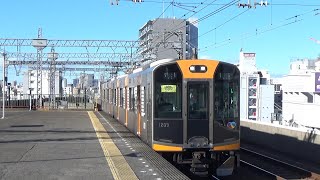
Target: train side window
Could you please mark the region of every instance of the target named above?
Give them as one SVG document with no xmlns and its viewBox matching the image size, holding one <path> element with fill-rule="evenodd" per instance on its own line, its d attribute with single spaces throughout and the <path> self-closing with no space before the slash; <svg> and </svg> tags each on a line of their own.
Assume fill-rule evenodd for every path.
<svg viewBox="0 0 320 180">
<path fill-rule="evenodd" d="M 109 102 L 109 89 L 106 89 L 106 101 Z"/>
<path fill-rule="evenodd" d="M 216 71 L 214 79 L 215 81 L 215 86 L 214 95 L 215 93 L 214 102 L 214 115 L 216 120 L 220 122 L 224 125 L 230 120 L 234 120 L 240 117 L 239 111 L 240 79 L 240 75 L 239 71 L 235 66 L 229 65 L 225 63 L 221 63 L 218 67 Z"/>
<path fill-rule="evenodd" d="M 131 99 L 132 103 L 131 104 L 132 111 L 135 111 L 135 105 L 136 107 L 135 100 L 136 88 L 132 88 L 131 94 L 132 92 Z"/>
<path fill-rule="evenodd" d="M 132 108 L 132 100 L 131 102 L 132 94 L 132 88 L 129 88 L 129 110 L 133 109 Z"/>
<path fill-rule="evenodd" d="M 114 92 L 114 94 L 113 99 L 114 97 L 113 103 L 116 104 L 116 100 L 117 92 L 115 87 Z"/>
<path fill-rule="evenodd" d="M 123 93 L 123 88 L 120 88 L 120 107 L 124 107 L 123 106 L 124 99 L 123 101 L 124 98 Z"/>
<path fill-rule="evenodd" d="M 113 89 L 110 89 L 110 101 L 111 105 L 113 102 L 113 98 L 114 94 L 113 96 L 114 92 Z"/>
</svg>

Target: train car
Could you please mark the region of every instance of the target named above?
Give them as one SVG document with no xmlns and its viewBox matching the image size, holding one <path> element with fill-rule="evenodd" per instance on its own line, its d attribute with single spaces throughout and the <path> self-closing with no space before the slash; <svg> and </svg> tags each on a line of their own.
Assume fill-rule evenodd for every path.
<svg viewBox="0 0 320 180">
<path fill-rule="evenodd" d="M 240 158 L 239 152 L 240 146 L 240 86 L 240 74 L 238 69 L 235 65 L 215 60 L 186 60 L 164 59 L 149 64 L 139 68 L 128 74 L 118 78 L 111 80 L 104 85 L 105 89 L 101 90 L 105 93 L 108 92 L 111 97 L 103 96 L 102 103 L 102 110 L 116 118 L 135 134 L 156 151 L 170 156 L 177 164 L 190 164 L 191 171 L 196 173 L 209 171 L 214 168 L 218 175 L 228 175 L 239 166 Z"/>
</svg>

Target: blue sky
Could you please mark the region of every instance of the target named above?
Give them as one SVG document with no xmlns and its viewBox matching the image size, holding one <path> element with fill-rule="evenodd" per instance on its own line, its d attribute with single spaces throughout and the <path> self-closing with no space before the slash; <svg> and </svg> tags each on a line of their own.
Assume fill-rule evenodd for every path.
<svg viewBox="0 0 320 180">
<path fill-rule="evenodd" d="M 320 53 L 320 45 L 310 40 L 310 37 L 320 40 L 320 15 L 316 15 L 320 10 L 307 14 L 303 13 L 320 8 L 320 2 L 316 0 L 277 0 L 270 6 L 253 8 L 221 27 L 199 38 L 199 56 L 235 63 L 239 58 L 239 52 L 242 47 L 245 52 L 257 52 L 257 66 L 261 69 L 267 69 L 273 74 L 287 74 L 290 60 L 296 58 L 316 58 Z M 163 7 L 162 0 L 146 0 L 142 3 L 135 3 L 128 1 L 120 1 L 118 5 L 110 5 L 109 0 L 56 0 L 52 1 L 46 0 L 2 0 L 0 14 L 1 19 L 0 32 L 0 38 L 37 38 L 37 28 L 42 27 L 44 37 L 50 39 L 77 39 L 138 40 L 138 29 L 149 20 L 156 18 L 162 13 Z M 174 17 L 179 18 L 188 13 L 185 17 L 189 17 L 194 14 L 182 8 L 198 10 L 206 5 L 192 4 L 203 2 L 212 4 L 192 17 L 200 18 L 229 2 L 225 0 L 186 0 L 174 2 L 189 3 L 179 8 L 170 6 L 164 14 L 164 17 Z M 231 6 L 223 11 L 200 22 L 199 23 L 199 35 L 224 23 L 247 9 Z M 280 26 L 297 20 L 298 22 L 261 34 L 260 32 Z M 300 14 L 304 14 L 296 18 L 286 20 L 286 19 Z M 168 6 L 169 2 L 165 0 L 164 7 Z M 220 42 L 227 42 L 222 47 Z M 240 0 L 242 4 L 248 0 Z M 194 8 L 188 6 L 199 6 Z M 246 34 L 251 36 L 246 38 Z"/>
</svg>

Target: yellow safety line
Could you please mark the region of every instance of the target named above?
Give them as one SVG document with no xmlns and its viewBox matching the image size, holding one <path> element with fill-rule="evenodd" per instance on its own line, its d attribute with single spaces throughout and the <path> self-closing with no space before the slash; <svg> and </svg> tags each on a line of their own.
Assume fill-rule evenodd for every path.
<svg viewBox="0 0 320 180">
<path fill-rule="evenodd" d="M 123 156 L 108 134 L 103 126 L 97 117 L 92 111 L 88 112 L 88 114 L 95 130 L 101 146 L 113 176 L 114 180 L 119 180 L 138 179 L 137 177 Z"/>
</svg>

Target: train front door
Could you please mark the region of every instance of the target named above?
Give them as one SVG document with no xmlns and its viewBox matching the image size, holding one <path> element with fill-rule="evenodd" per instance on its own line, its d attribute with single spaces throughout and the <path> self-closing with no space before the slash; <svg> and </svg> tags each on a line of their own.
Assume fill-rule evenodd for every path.
<svg viewBox="0 0 320 180">
<path fill-rule="evenodd" d="M 187 121 L 187 129 L 186 140 L 189 147 L 201 147 L 209 145 L 209 114 L 210 100 L 209 95 L 210 95 L 209 90 L 209 81 L 189 81 L 187 84 Z"/>
</svg>

